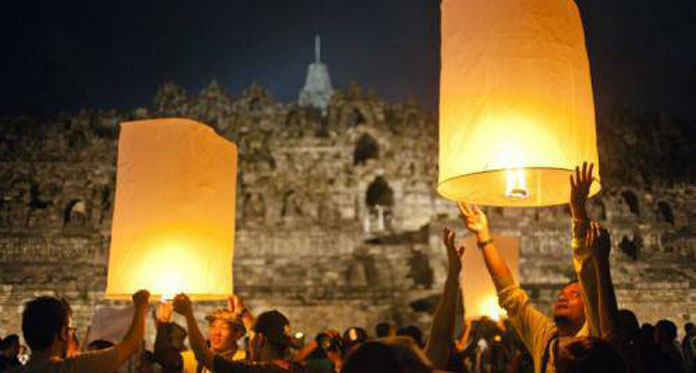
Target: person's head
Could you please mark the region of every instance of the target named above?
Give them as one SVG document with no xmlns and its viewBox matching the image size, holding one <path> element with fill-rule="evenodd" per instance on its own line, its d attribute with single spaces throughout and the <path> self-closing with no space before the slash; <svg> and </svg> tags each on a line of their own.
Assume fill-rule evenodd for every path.
<svg viewBox="0 0 696 373">
<path fill-rule="evenodd" d="M 236 343 L 246 332 L 243 322 L 233 313 L 223 309 L 219 309 L 206 316 L 206 319 L 209 323 L 209 330 L 210 346 L 213 351 L 219 353 L 224 353 L 236 347 Z"/>
<path fill-rule="evenodd" d="M 395 336 L 396 334 L 396 327 L 386 322 L 382 322 L 376 325 L 375 332 L 377 338 L 381 338 Z"/>
<path fill-rule="evenodd" d="M 5 339 L 0 342 L 1 349 L 3 353 L 4 353 L 8 356 L 13 357 L 18 355 L 20 350 L 20 343 L 19 336 L 15 334 L 9 334 Z"/>
<path fill-rule="evenodd" d="M 338 352 L 340 353 L 343 347 L 341 338 L 337 335 L 333 335 L 328 333 L 320 333 L 316 335 L 315 340 L 318 346 L 323 350 L 327 352 Z"/>
<path fill-rule="evenodd" d="M 365 372 L 396 373 L 421 373 L 430 372 L 434 369 L 423 352 L 414 342 L 412 338 L 404 337 L 391 337 L 373 340 L 364 343 L 349 352 L 342 369 L 342 373 L 361 373 Z"/>
<path fill-rule="evenodd" d="M 637 340 L 639 336 L 640 332 L 640 326 L 636 316 L 631 310 L 625 309 L 621 309 L 618 314 L 618 318 L 619 328 L 623 334 L 632 340 Z"/>
<path fill-rule="evenodd" d="M 584 337 L 576 340 L 560 348 L 555 362 L 557 373 L 583 373 L 587 372 L 602 373 L 622 373 L 626 372 L 626 368 L 622 358 L 615 349 L 611 347 L 608 343 L 600 339 L 591 337 Z"/>
<path fill-rule="evenodd" d="M 678 329 L 675 323 L 671 321 L 663 319 L 657 322 L 655 326 L 655 340 L 657 343 L 668 344 L 673 343 L 677 337 L 677 333 Z"/>
<path fill-rule="evenodd" d="M 35 299 L 27 303 L 23 312 L 22 321 L 22 329 L 25 341 L 33 352 L 53 349 L 57 353 L 61 355 L 66 354 L 69 338 L 70 307 L 67 302 L 53 297 L 43 296 Z"/>
<path fill-rule="evenodd" d="M 692 337 L 696 336 L 696 325 L 693 323 L 689 322 L 684 325 L 684 329 L 686 337 L 687 336 Z"/>
<path fill-rule="evenodd" d="M 645 343 L 650 343 L 654 342 L 655 328 L 652 324 L 648 323 L 644 323 L 641 325 L 640 332 L 641 340 Z"/>
<path fill-rule="evenodd" d="M 254 333 L 249 343 L 250 355 L 252 361 L 269 361 L 280 358 L 284 358 L 288 354 L 289 350 L 292 345 L 292 338 L 290 335 L 290 322 L 283 314 L 275 310 L 262 313 L 258 316 L 255 322 L 253 329 Z"/>
<path fill-rule="evenodd" d="M 574 334 L 579 331 L 585 321 L 584 305 L 579 282 L 573 281 L 564 286 L 558 294 L 556 301 L 553 306 L 553 310 L 554 320 L 559 328 L 559 332 L 564 333 L 564 332 Z"/>
<path fill-rule="evenodd" d="M 95 351 L 107 349 L 114 346 L 114 345 L 115 344 L 110 341 L 102 339 L 98 339 L 90 342 L 87 346 L 87 350 L 90 351 Z"/>
<path fill-rule="evenodd" d="M 172 322 L 171 327 L 169 333 L 169 340 L 170 346 L 179 351 L 183 351 L 187 348 L 184 343 L 187 336 L 187 330 L 180 325 L 176 323 Z"/>
<path fill-rule="evenodd" d="M 424 344 L 423 343 L 423 336 L 421 330 L 415 326 L 411 325 L 401 328 L 399 328 L 397 332 L 397 336 L 403 336 L 412 338 L 416 345 L 422 348 Z"/>
<path fill-rule="evenodd" d="M 350 348 L 366 341 L 367 339 L 367 334 L 365 330 L 361 328 L 357 327 L 350 327 L 344 331 L 343 336 L 343 344 L 345 348 Z"/>
</svg>

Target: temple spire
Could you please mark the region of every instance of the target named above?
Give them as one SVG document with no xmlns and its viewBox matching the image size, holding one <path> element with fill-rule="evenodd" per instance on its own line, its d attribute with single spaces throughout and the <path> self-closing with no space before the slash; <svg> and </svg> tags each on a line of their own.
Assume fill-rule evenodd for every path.
<svg viewBox="0 0 696 373">
<path fill-rule="evenodd" d="M 301 107 L 313 107 L 321 110 L 322 115 L 326 115 L 328 110 L 329 103 L 333 94 L 333 90 L 330 79 L 328 68 L 325 64 L 321 62 L 321 43 L 320 34 L 315 34 L 315 61 L 308 66 L 307 75 L 304 87 L 300 92 L 298 102 Z"/>
</svg>

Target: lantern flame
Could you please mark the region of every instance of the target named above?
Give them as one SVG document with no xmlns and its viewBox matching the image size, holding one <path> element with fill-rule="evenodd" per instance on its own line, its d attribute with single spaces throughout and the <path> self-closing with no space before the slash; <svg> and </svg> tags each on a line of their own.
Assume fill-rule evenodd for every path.
<svg viewBox="0 0 696 373">
<path fill-rule="evenodd" d="M 515 169 L 508 169 L 506 172 L 506 178 L 507 182 L 505 196 L 512 199 L 520 200 L 528 198 L 530 194 L 527 185 L 525 171 L 519 167 Z"/>
</svg>

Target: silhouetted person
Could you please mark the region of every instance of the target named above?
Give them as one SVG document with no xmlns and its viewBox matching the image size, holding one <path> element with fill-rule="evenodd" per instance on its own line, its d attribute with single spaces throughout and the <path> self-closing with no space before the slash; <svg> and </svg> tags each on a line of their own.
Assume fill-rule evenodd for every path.
<svg viewBox="0 0 696 373">
<path fill-rule="evenodd" d="M 54 373 L 111 372 L 136 353 L 143 338 L 145 319 L 148 307 L 149 295 L 148 291 L 140 291 L 133 295 L 135 310 L 130 328 L 121 342 L 112 348 L 89 353 L 79 354 L 64 359 L 67 350 L 69 338 L 70 308 L 67 302 L 51 297 L 39 297 L 27 303 L 22 316 L 22 327 L 24 338 L 31 349 L 31 356 L 26 366 L 11 368 L 8 372 Z"/>
<path fill-rule="evenodd" d="M 689 373 L 696 373 L 696 326 L 692 323 L 686 323 L 684 327 L 685 335 L 682 341 L 681 345 L 684 358 L 685 362 L 686 371 Z"/>
<path fill-rule="evenodd" d="M 417 327 L 413 325 L 408 326 L 404 327 L 398 329 L 396 335 L 398 336 L 411 337 L 418 347 L 423 348 L 423 334 L 421 330 Z"/>
<path fill-rule="evenodd" d="M 655 340 L 663 355 L 664 355 L 668 358 L 665 362 L 662 372 L 676 372 L 681 373 L 685 372 L 684 367 L 684 361 L 676 340 L 677 336 L 677 326 L 672 321 L 666 320 L 659 320 L 655 326 Z"/>
<path fill-rule="evenodd" d="M 0 373 L 10 368 L 15 367 L 22 365 L 18 358 L 20 348 L 20 344 L 19 337 L 15 334 L 11 334 L 6 337 L 0 344 Z"/>
<path fill-rule="evenodd" d="M 560 348 L 555 363 L 557 373 L 623 373 L 627 372 L 623 359 L 615 349 L 608 343 L 600 339 L 591 337 L 584 337 L 576 340 Z"/>
<path fill-rule="evenodd" d="M 375 329 L 375 333 L 377 338 L 381 338 L 395 336 L 397 331 L 396 327 L 386 322 L 382 322 L 377 325 Z"/>
</svg>

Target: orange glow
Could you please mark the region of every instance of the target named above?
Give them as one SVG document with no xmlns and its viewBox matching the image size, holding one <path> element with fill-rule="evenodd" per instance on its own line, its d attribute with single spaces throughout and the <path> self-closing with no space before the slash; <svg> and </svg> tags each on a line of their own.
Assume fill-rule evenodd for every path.
<svg viewBox="0 0 696 373">
<path fill-rule="evenodd" d="M 126 299 L 139 289 L 148 289 L 156 298 L 171 298 L 179 292 L 187 292 L 194 300 L 223 299 L 232 292 L 232 262 L 234 249 L 235 195 L 237 150 L 235 145 L 220 137 L 204 124 L 185 119 L 160 119 L 122 123 L 119 146 L 116 193 L 109 260 L 106 297 L 110 299 Z"/>
<path fill-rule="evenodd" d="M 478 318 L 482 316 L 486 316 L 497 321 L 507 313 L 499 307 L 497 293 L 484 262 L 482 255 L 476 248 L 475 238 L 469 237 L 462 241 L 467 249 L 462 260 L 463 266 L 461 282 L 462 291 L 464 295 L 464 305 L 466 318 Z M 494 236 L 495 243 L 503 259 L 511 270 L 515 279 L 519 278 L 519 240 L 514 238 L 499 236 Z"/>
<path fill-rule="evenodd" d="M 569 199 L 569 176 L 574 167 L 585 161 L 592 162 L 598 167 L 594 108 L 589 66 L 579 11 L 573 0 L 546 1 L 518 0 L 483 1 L 477 0 L 442 0 L 441 53 L 439 176 L 438 193 L 449 199 L 485 205 L 506 206 L 540 206 L 567 203 Z M 598 193 L 601 185 L 598 181 L 593 186 L 590 195 Z"/>
</svg>

